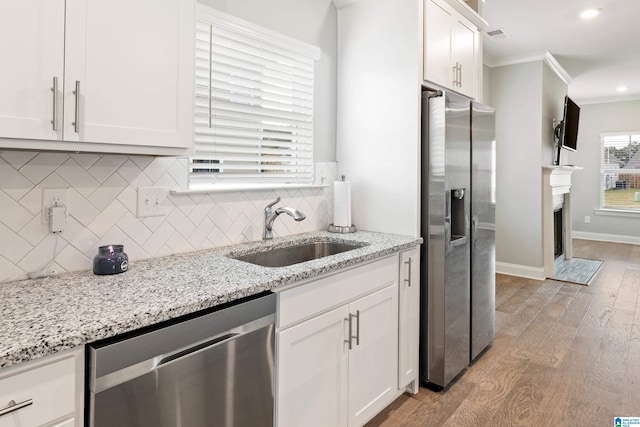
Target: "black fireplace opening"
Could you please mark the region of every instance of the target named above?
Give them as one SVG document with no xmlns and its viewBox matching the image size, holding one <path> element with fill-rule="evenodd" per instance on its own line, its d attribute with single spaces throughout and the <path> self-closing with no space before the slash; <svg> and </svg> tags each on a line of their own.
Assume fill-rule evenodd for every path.
<svg viewBox="0 0 640 427">
<path fill-rule="evenodd" d="M 554 210 L 554 258 L 558 258 L 559 256 L 563 255 L 564 251 L 564 246 L 563 219 L 563 209 Z"/>
</svg>

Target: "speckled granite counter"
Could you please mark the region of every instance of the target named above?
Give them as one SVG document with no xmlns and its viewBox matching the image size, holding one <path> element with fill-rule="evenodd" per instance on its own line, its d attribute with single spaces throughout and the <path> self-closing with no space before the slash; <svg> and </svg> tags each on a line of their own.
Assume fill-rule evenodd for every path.
<svg viewBox="0 0 640 427">
<path fill-rule="evenodd" d="M 0 284 L 0 369 L 6 367 L 137 329 L 244 297 L 317 276 L 415 246 L 421 240 L 413 237 L 368 232 L 340 235 L 324 232 L 315 232 L 275 239 L 267 243 L 257 242 L 140 261 L 130 263 L 130 269 L 126 273 L 107 276 L 98 276 L 89 271 L 67 273 L 52 278 L 20 281 Z M 240 255 L 297 243 L 328 239 L 340 241 L 357 241 L 368 245 L 347 252 L 287 267 L 266 268 L 231 259 L 225 255 Z"/>
</svg>

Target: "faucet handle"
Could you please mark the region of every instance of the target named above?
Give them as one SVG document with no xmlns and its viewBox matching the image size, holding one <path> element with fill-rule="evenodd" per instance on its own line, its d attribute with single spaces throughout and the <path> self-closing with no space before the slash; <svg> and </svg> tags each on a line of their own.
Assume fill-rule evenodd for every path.
<svg viewBox="0 0 640 427">
<path fill-rule="evenodd" d="M 265 211 L 266 211 L 270 210 L 273 206 L 281 201 L 281 198 L 278 196 L 276 200 L 270 203 L 265 207 Z"/>
</svg>

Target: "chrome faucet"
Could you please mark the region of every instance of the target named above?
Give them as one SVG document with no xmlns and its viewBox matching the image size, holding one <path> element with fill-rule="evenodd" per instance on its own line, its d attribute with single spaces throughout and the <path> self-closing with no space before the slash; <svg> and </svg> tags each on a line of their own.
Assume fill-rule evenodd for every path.
<svg viewBox="0 0 640 427">
<path fill-rule="evenodd" d="M 281 198 L 277 196 L 277 199 L 271 203 L 270 203 L 264 208 L 265 220 L 263 234 L 263 240 L 269 240 L 273 238 L 273 233 L 272 229 L 274 221 L 280 214 L 285 213 L 292 217 L 296 221 L 303 221 L 306 217 L 304 214 L 296 209 L 289 207 L 282 207 L 275 210 L 275 212 L 271 209 L 274 205 L 280 202 Z"/>
</svg>

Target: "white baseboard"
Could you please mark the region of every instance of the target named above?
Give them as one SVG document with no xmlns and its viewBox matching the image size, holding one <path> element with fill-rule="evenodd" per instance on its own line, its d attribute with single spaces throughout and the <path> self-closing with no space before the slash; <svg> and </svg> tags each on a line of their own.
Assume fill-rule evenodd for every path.
<svg viewBox="0 0 640 427">
<path fill-rule="evenodd" d="M 640 244 L 640 237 L 632 236 L 598 233 L 576 231 L 572 231 L 572 237 L 578 239 L 611 242 L 617 243 L 636 244 Z"/>
<path fill-rule="evenodd" d="M 537 280 L 545 280 L 546 277 L 544 271 L 544 267 L 534 267 L 522 265 L 513 264 L 501 262 L 496 262 L 496 273 L 532 279 Z"/>
</svg>

